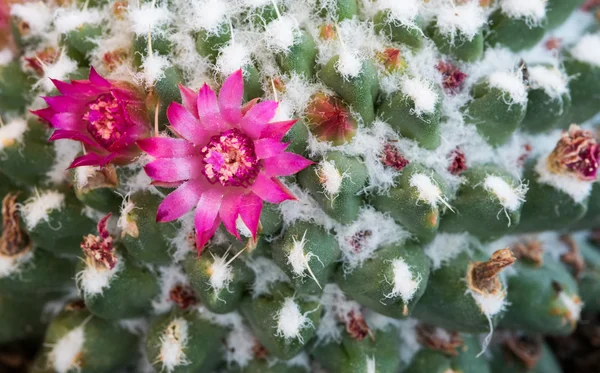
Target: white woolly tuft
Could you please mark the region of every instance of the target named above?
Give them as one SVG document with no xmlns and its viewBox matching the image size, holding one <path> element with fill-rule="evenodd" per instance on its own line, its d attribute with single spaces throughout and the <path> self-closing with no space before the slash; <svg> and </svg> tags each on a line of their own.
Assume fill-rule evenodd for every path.
<svg viewBox="0 0 600 373">
<path fill-rule="evenodd" d="M 587 34 L 583 36 L 571 50 L 572 57 L 579 61 L 595 66 L 600 66 L 600 34 Z"/>
<path fill-rule="evenodd" d="M 28 126 L 26 120 L 19 118 L 18 119 L 14 119 L 2 126 L 0 126 L 0 151 L 7 147 L 22 143 L 23 137 L 28 130 Z"/>
<path fill-rule="evenodd" d="M 271 22 L 266 26 L 265 37 L 265 42 L 267 47 L 275 52 L 288 52 L 295 43 L 299 32 L 298 22 L 293 18 L 289 16 L 281 16 Z"/>
<path fill-rule="evenodd" d="M 486 350 L 491 340 L 493 334 L 494 328 L 492 320 L 492 317 L 505 309 L 508 304 L 505 299 L 506 297 L 506 291 L 498 292 L 494 294 L 482 294 L 467 288 L 467 293 L 470 293 L 478 305 L 481 311 L 488 321 L 489 325 L 489 332 L 485 337 L 482 344 L 482 351 L 476 356 L 478 357 L 482 355 Z"/>
<path fill-rule="evenodd" d="M 417 189 L 419 194 L 419 200 L 423 201 L 432 206 L 436 206 L 439 201 L 443 199 L 442 193 L 440 189 L 429 176 L 421 173 L 416 173 L 411 176 L 409 183 L 411 186 Z"/>
<path fill-rule="evenodd" d="M 312 327 L 312 321 L 301 312 L 300 308 L 292 297 L 286 297 L 281 308 L 274 317 L 277 322 L 277 336 L 283 337 L 288 340 L 297 338 L 300 342 L 304 342 L 300 332 L 307 327 Z"/>
<path fill-rule="evenodd" d="M 136 74 L 135 79 L 139 82 L 145 84 L 146 88 L 150 88 L 160 79 L 164 78 L 165 74 L 164 70 L 172 65 L 168 58 L 154 51 L 154 54 L 145 56 L 143 57 L 142 66 L 142 72 Z"/>
<path fill-rule="evenodd" d="M 321 182 L 321 184 L 325 192 L 330 196 L 336 196 L 340 191 L 342 184 L 344 174 L 339 171 L 336 167 L 334 161 L 323 160 L 319 164 L 316 170 L 318 176 Z"/>
<path fill-rule="evenodd" d="M 157 7 L 152 3 L 144 3 L 138 8 L 130 6 L 128 15 L 131 22 L 131 28 L 134 33 L 139 36 L 147 36 L 149 32 L 160 35 L 164 34 L 162 28 L 168 24 L 172 20 L 173 16 L 172 14 L 166 6 Z"/>
<path fill-rule="evenodd" d="M 432 269 L 435 270 L 439 269 L 443 264 L 453 259 L 463 252 L 470 252 L 470 246 L 472 239 L 467 233 L 456 234 L 438 233 L 432 242 L 425 247 L 425 254 L 429 257 L 432 262 Z"/>
<path fill-rule="evenodd" d="M 220 0 L 203 0 L 201 1 L 189 1 L 184 2 L 185 10 L 183 13 L 187 24 L 191 25 L 193 29 L 197 30 L 201 29 L 205 30 L 210 34 L 218 34 L 221 26 L 227 19 L 228 13 L 231 12 L 230 3 Z"/>
<path fill-rule="evenodd" d="M 221 257 L 212 255 L 214 260 L 208 271 L 210 275 L 210 285 L 215 291 L 219 291 L 223 289 L 228 287 L 228 286 L 232 280 L 232 268 L 228 262 L 227 253 Z"/>
<path fill-rule="evenodd" d="M 23 255 L 13 256 L 8 256 L 0 255 L 0 279 L 8 277 L 15 274 L 18 275 L 22 271 L 23 267 L 32 261 L 34 257 L 34 253 L 30 250 Z"/>
<path fill-rule="evenodd" d="M 502 12 L 512 18 L 520 19 L 523 18 L 527 20 L 528 24 L 538 25 L 545 17 L 547 0 L 529 0 L 525 1 L 519 0 L 501 0 L 500 5 Z"/>
<path fill-rule="evenodd" d="M 292 266 L 292 270 L 295 276 L 304 277 L 309 274 L 306 272 L 312 273 L 311 268 L 310 270 L 309 262 L 312 257 L 316 257 L 320 261 L 316 255 L 311 252 L 305 253 L 305 247 L 308 241 L 306 234 L 307 233 L 305 230 L 301 238 L 293 237 L 292 249 L 287 256 L 287 262 Z"/>
<path fill-rule="evenodd" d="M 436 13 L 437 21 L 436 26 L 442 34 L 449 35 L 452 42 L 456 36 L 462 36 L 471 41 L 475 36 L 487 22 L 487 17 L 483 8 L 475 1 L 470 1 L 460 5 L 454 6 L 453 4 L 446 2 L 438 8 Z"/>
<path fill-rule="evenodd" d="M 50 79 L 54 79 L 63 81 L 67 79 L 68 75 L 76 71 L 78 67 L 77 63 L 69 58 L 65 53 L 61 53 L 60 57 L 54 64 L 48 65 L 43 65 L 44 73 L 44 77 L 39 80 L 34 86 L 35 89 L 40 86 L 44 92 L 49 92 L 55 88 L 54 85 Z"/>
<path fill-rule="evenodd" d="M 561 291 L 558 297 L 559 301 L 563 304 L 567 311 L 567 317 L 569 321 L 573 322 L 577 322 L 580 318 L 581 311 L 583 307 L 583 302 L 576 296 L 570 295 L 563 291 Z"/>
<path fill-rule="evenodd" d="M 419 10 L 419 1 L 415 0 L 404 0 L 400 1 L 394 0 L 380 0 L 376 2 L 377 7 L 381 10 L 389 10 L 392 19 L 398 21 L 402 24 L 407 25 L 414 25 L 414 19 L 418 16 Z"/>
<path fill-rule="evenodd" d="M 399 334 L 403 342 L 402 346 L 399 352 L 402 361 L 408 364 L 412 358 L 422 347 L 417 336 L 416 328 L 419 323 L 417 319 L 410 319 L 398 320 L 399 328 L 400 333 Z"/>
<path fill-rule="evenodd" d="M 498 199 L 503 208 L 512 212 L 518 210 L 525 200 L 525 195 L 528 189 L 526 185 L 522 184 L 516 187 L 510 185 L 501 177 L 493 175 L 489 175 L 485 177 L 483 188 L 489 192 L 494 194 Z"/>
<path fill-rule="evenodd" d="M 410 302 L 418 288 L 422 278 L 420 273 L 414 274 L 412 272 L 409 265 L 401 258 L 396 258 L 390 262 L 392 268 L 393 276 L 394 276 L 392 280 L 388 280 L 393 286 L 392 291 L 388 294 L 384 294 L 385 298 L 390 298 L 400 296 L 404 303 Z"/>
<path fill-rule="evenodd" d="M 298 367 L 303 368 L 307 372 L 311 371 L 311 362 L 309 357 L 307 353 L 306 352 L 302 352 L 297 355 L 291 359 L 285 361 L 286 366 L 289 367 Z"/>
<path fill-rule="evenodd" d="M 491 75 L 488 80 L 490 87 L 497 88 L 509 94 L 511 104 L 518 104 L 524 106 L 527 102 L 527 89 L 523 82 L 522 72 L 520 70 L 515 73 L 503 72 L 496 72 Z"/>
<path fill-rule="evenodd" d="M 37 194 L 26 201 L 25 204 L 20 207 L 20 213 L 29 231 L 33 229 L 42 221 L 49 223 L 49 214 L 55 210 L 61 210 L 64 206 L 65 195 L 57 191 L 49 190 Z"/>
<path fill-rule="evenodd" d="M 243 324 L 240 316 L 240 321 L 234 325 L 231 331 L 227 336 L 225 340 L 226 348 L 225 358 L 229 364 L 235 363 L 242 368 L 248 365 L 254 358 L 255 337 L 247 326 Z"/>
<path fill-rule="evenodd" d="M 55 154 L 55 160 L 50 170 L 48 171 L 47 176 L 50 182 L 55 185 L 62 184 L 67 178 L 68 174 L 67 169 L 81 150 L 81 146 L 78 142 L 67 139 L 54 140 L 53 143 Z"/>
<path fill-rule="evenodd" d="M 357 53 L 352 52 L 347 50 L 343 50 L 339 55 L 339 59 L 336 63 L 336 68 L 341 75 L 346 78 L 355 78 L 359 76 L 361 72 L 362 68 L 362 63 L 360 58 Z"/>
<path fill-rule="evenodd" d="M 578 178 L 568 174 L 560 174 L 552 173 L 548 168 L 548 163 L 546 157 L 540 157 L 535 167 L 535 171 L 538 175 L 537 182 L 544 184 L 550 185 L 568 195 L 577 203 L 582 203 L 591 193 L 593 182 L 578 179 Z"/>
<path fill-rule="evenodd" d="M 562 95 L 569 93 L 568 86 L 568 78 L 557 68 L 540 65 L 540 66 L 529 67 L 529 81 L 531 89 L 543 89 L 546 94 L 551 97 L 560 100 Z"/>
<path fill-rule="evenodd" d="M 75 30 L 84 24 L 93 25 L 99 24 L 104 20 L 99 10 L 94 8 L 90 9 L 79 9 L 73 8 L 69 9 L 65 8 L 58 8 L 54 14 L 54 25 L 57 31 L 62 34 Z"/>
<path fill-rule="evenodd" d="M 0 66 L 4 66 L 8 64 L 13 61 L 14 57 L 14 53 L 8 48 L 5 48 L 0 50 Z"/>
<path fill-rule="evenodd" d="M 219 72 L 224 75 L 228 75 L 242 68 L 243 68 L 251 62 L 249 49 L 239 42 L 231 41 L 221 49 L 216 62 L 216 67 Z"/>
<path fill-rule="evenodd" d="M 347 298 L 342 290 L 335 283 L 329 283 L 323 289 L 323 293 L 321 297 L 320 302 L 324 310 L 317 331 L 318 340 L 326 343 L 332 341 L 340 341 L 342 337 L 341 330 L 338 325 L 339 321 L 345 321 L 349 314 L 361 315 L 361 306 L 356 302 Z"/>
<path fill-rule="evenodd" d="M 53 345 L 49 354 L 49 361 L 53 369 L 58 373 L 65 373 L 75 371 L 79 371 L 81 367 L 79 365 L 78 356 L 82 351 L 85 340 L 84 326 L 82 325 L 70 331 L 60 339 Z"/>
<path fill-rule="evenodd" d="M 410 233 L 396 224 L 394 220 L 389 216 L 381 213 L 370 207 L 366 207 L 361 210 L 357 220 L 350 225 L 337 230 L 337 239 L 344 258 L 345 270 L 349 272 L 355 268 L 362 265 L 364 261 L 371 257 L 377 249 L 383 246 L 395 243 L 399 245 L 410 237 Z"/>
<path fill-rule="evenodd" d="M 160 284 L 160 293 L 152 302 L 153 310 L 155 314 L 162 314 L 171 310 L 174 304 L 170 299 L 169 293 L 175 286 L 180 285 L 186 286 L 189 282 L 181 267 L 175 265 L 171 265 L 158 268 Z"/>
<path fill-rule="evenodd" d="M 100 167 L 92 166 L 83 166 L 75 168 L 75 183 L 78 188 L 83 188 L 88 185 L 88 180 L 97 172 L 102 169 Z"/>
<path fill-rule="evenodd" d="M 188 341 L 188 322 L 182 318 L 175 318 L 167 327 L 160 339 L 160 355 L 155 359 L 162 363 L 162 367 L 168 372 L 173 372 L 178 367 L 188 365 L 190 364 L 185 352 Z"/>
<path fill-rule="evenodd" d="M 296 221 L 309 221 L 321 226 L 328 230 L 338 226 L 339 224 L 323 211 L 318 204 L 309 194 L 309 193 L 295 184 L 288 185 L 288 187 L 296 198 L 296 200 L 289 200 L 282 202 L 279 206 L 283 216 L 284 226 L 287 226 Z"/>
<path fill-rule="evenodd" d="M 264 257 L 260 257 L 247 261 L 248 267 L 253 270 L 256 275 L 252 287 L 252 294 L 254 299 L 261 295 L 270 293 L 270 286 L 277 282 L 289 282 L 289 280 L 283 271 L 271 260 Z"/>
<path fill-rule="evenodd" d="M 110 286 L 111 281 L 117 277 L 119 272 L 125 269 L 121 255 L 115 254 L 117 257 L 117 264 L 111 269 L 103 267 L 97 267 L 92 264 L 88 264 L 85 269 L 76 274 L 77 281 L 81 289 L 84 294 L 93 296 L 103 293 L 104 289 Z"/>
<path fill-rule="evenodd" d="M 401 87 L 403 94 L 412 100 L 414 104 L 414 113 L 418 116 L 425 114 L 431 114 L 435 112 L 436 105 L 439 99 L 438 95 L 434 89 L 432 83 L 418 78 L 408 78 L 404 80 L 403 79 Z"/>
<path fill-rule="evenodd" d="M 30 29 L 30 34 L 25 37 L 28 38 L 36 36 L 43 36 L 49 29 L 53 19 L 52 11 L 46 3 L 40 1 L 34 2 L 16 3 L 12 5 L 10 11 L 12 16 L 15 16 L 27 23 Z"/>
</svg>

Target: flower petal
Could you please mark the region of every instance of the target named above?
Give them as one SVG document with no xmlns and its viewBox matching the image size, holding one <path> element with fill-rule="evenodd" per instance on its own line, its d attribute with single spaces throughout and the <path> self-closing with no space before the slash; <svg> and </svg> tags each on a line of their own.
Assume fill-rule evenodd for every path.
<svg viewBox="0 0 600 373">
<path fill-rule="evenodd" d="M 154 137 L 145 139 L 138 140 L 137 144 L 143 151 L 156 158 L 178 158 L 196 155 L 200 150 L 187 140 L 167 137 Z"/>
<path fill-rule="evenodd" d="M 103 167 L 119 155 L 114 153 L 107 155 L 99 155 L 95 153 L 91 152 L 84 155 L 77 157 L 71 164 L 68 168 L 70 169 L 82 166 L 99 166 Z"/>
<path fill-rule="evenodd" d="M 197 99 L 197 93 L 179 83 L 179 88 L 182 99 L 182 104 L 194 117 L 198 118 Z"/>
<path fill-rule="evenodd" d="M 57 112 L 69 112 L 76 108 L 82 101 L 72 96 L 47 96 L 43 98 L 50 108 Z M 79 119 L 81 122 L 81 115 Z"/>
<path fill-rule="evenodd" d="M 57 129 L 53 133 L 47 141 L 53 141 L 63 139 L 69 139 L 82 142 L 92 147 L 98 147 L 98 144 L 90 138 L 86 136 L 86 135 L 76 131 L 73 131 Z"/>
<path fill-rule="evenodd" d="M 50 108 L 49 107 L 42 109 L 29 111 L 33 114 L 37 116 L 44 121 L 49 123 L 56 112 Z"/>
<path fill-rule="evenodd" d="M 244 132 L 254 139 L 259 138 L 264 129 L 269 125 L 268 123 L 274 116 L 278 106 L 277 101 L 263 101 L 253 106 L 241 120 L 240 125 Z"/>
<path fill-rule="evenodd" d="M 219 131 L 227 129 L 222 120 L 215 92 L 205 83 L 201 89 L 200 89 L 197 100 L 198 113 L 199 119 L 205 130 L 210 131 Z"/>
<path fill-rule="evenodd" d="M 286 176 L 294 174 L 315 163 L 297 154 L 293 153 L 283 153 L 277 156 L 269 158 L 264 160 L 264 172 L 269 176 Z"/>
<path fill-rule="evenodd" d="M 199 233 L 210 230 L 218 216 L 223 198 L 223 192 L 221 188 L 209 188 L 204 191 L 197 204 L 194 219 L 195 228 L 197 233 Z"/>
<path fill-rule="evenodd" d="M 208 230 L 203 232 L 196 232 L 196 238 L 195 242 L 197 248 L 198 256 L 200 256 L 205 248 L 206 243 L 210 240 L 219 226 L 220 225 L 220 221 L 219 219 L 215 219 L 213 226 Z"/>
<path fill-rule="evenodd" d="M 239 213 L 243 221 L 248 228 L 252 234 L 253 239 L 256 239 L 256 236 L 260 219 L 260 215 L 262 210 L 263 205 L 263 201 L 260 197 L 253 193 L 248 193 L 243 195 L 241 199 L 239 209 Z"/>
<path fill-rule="evenodd" d="M 207 142 L 209 137 L 199 121 L 183 106 L 176 102 L 172 102 L 167 109 L 167 117 L 172 127 L 179 135 L 197 145 L 203 145 Z"/>
<path fill-rule="evenodd" d="M 241 238 L 237 229 L 236 224 L 237 218 L 239 214 L 239 207 L 240 200 L 242 196 L 237 193 L 232 193 L 224 197 L 219 211 L 219 215 L 225 227 L 231 234 L 235 236 L 239 239 Z"/>
<path fill-rule="evenodd" d="M 289 199 L 296 199 L 293 195 L 280 181 L 275 178 L 269 177 L 264 173 L 260 172 L 251 187 L 252 192 L 265 201 L 276 204 Z"/>
<path fill-rule="evenodd" d="M 79 113 L 71 112 L 61 112 L 55 114 L 51 119 L 50 124 L 55 128 L 67 130 L 82 131 L 84 126 L 83 121 L 80 115 L 76 115 Z"/>
<path fill-rule="evenodd" d="M 96 86 L 104 87 L 108 87 L 107 88 L 111 86 L 110 82 L 98 74 L 94 68 L 95 67 L 91 67 L 89 75 L 89 79 L 92 84 Z"/>
<path fill-rule="evenodd" d="M 156 218 L 157 222 L 168 222 L 179 218 L 192 209 L 198 203 L 203 191 L 202 183 L 195 181 L 189 181 L 182 184 L 174 191 L 169 194 L 159 205 Z"/>
<path fill-rule="evenodd" d="M 268 138 L 260 139 L 254 141 L 254 145 L 255 153 L 258 159 L 264 159 L 276 156 L 284 152 L 288 145 L 287 143 L 283 143 L 279 141 Z"/>
<path fill-rule="evenodd" d="M 288 120 L 290 121 L 273 122 L 268 124 L 261 133 L 260 138 L 271 138 L 280 142 L 287 133 L 295 124 L 298 120 Z"/>
<path fill-rule="evenodd" d="M 244 89 L 244 83 L 241 69 L 240 69 L 229 76 L 223 84 L 219 93 L 218 102 L 221 114 L 224 120 L 233 125 L 237 125 L 242 118 L 241 107 Z"/>
<path fill-rule="evenodd" d="M 202 172 L 204 165 L 201 158 L 197 157 L 189 157 L 185 158 L 159 158 L 146 165 L 144 168 L 149 177 L 156 181 L 165 182 L 172 182 L 195 179 L 203 175 Z"/>
</svg>

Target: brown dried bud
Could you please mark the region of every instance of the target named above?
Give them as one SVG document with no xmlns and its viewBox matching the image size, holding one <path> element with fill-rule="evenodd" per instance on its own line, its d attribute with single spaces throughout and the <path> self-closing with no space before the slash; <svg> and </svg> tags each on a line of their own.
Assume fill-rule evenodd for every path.
<svg viewBox="0 0 600 373">
<path fill-rule="evenodd" d="M 578 245 L 570 235 L 564 233 L 560 238 L 563 243 L 568 247 L 569 251 L 566 253 L 561 255 L 560 260 L 565 264 L 571 267 L 573 273 L 576 278 L 578 278 L 585 267 L 585 263 L 583 258 L 580 253 Z"/>
<path fill-rule="evenodd" d="M 457 332 L 448 332 L 443 329 L 428 325 L 419 324 L 416 329 L 417 339 L 421 345 L 433 350 L 439 351 L 450 356 L 457 356 L 459 353 L 459 349 L 464 345 L 464 341 Z"/>
<path fill-rule="evenodd" d="M 373 339 L 373 335 L 362 315 L 363 314 L 357 314 L 351 310 L 345 318 L 346 330 L 351 337 L 356 340 L 362 340 L 368 336 L 369 336 Z"/>
<path fill-rule="evenodd" d="M 84 237 L 81 247 L 91 265 L 108 269 L 113 269 L 117 263 L 118 260 L 114 253 L 113 239 L 106 228 L 107 222 L 111 215 L 111 212 L 98 222 L 98 228 L 99 236 L 97 236 L 90 234 Z"/>
<path fill-rule="evenodd" d="M 518 337 L 512 336 L 505 340 L 504 345 L 507 351 L 517 358 L 526 366 L 528 370 L 536 366 L 540 358 L 541 354 L 542 341 L 540 337 L 533 338 L 525 336 Z"/>
<path fill-rule="evenodd" d="M 484 294 L 494 294 L 503 289 L 500 281 L 498 278 L 498 274 L 505 268 L 511 265 L 517 260 L 509 248 L 505 248 L 494 252 L 489 260 L 485 262 L 475 262 L 470 265 L 468 271 L 468 280 L 469 288 L 477 292 Z"/>
<path fill-rule="evenodd" d="M 118 178 L 117 174 L 116 169 L 113 165 L 107 165 L 101 168 L 93 170 L 89 176 L 87 177 L 86 184 L 78 187 L 75 191 L 81 193 L 86 193 L 93 190 L 101 188 L 115 188 L 118 184 Z"/>
<path fill-rule="evenodd" d="M 197 299 L 193 290 L 190 286 L 185 286 L 181 284 L 178 284 L 171 289 L 169 293 L 169 299 L 176 304 L 179 308 L 184 310 L 193 305 L 197 303 Z"/>
<path fill-rule="evenodd" d="M 572 124 L 567 132 L 563 132 L 562 136 L 554 149 L 547 159 L 549 169 L 552 173 L 559 174 L 572 174 L 581 180 L 590 181 L 596 180 L 598 165 L 598 160 L 600 156 L 600 151 L 596 140 L 591 131 L 582 130 L 579 126 Z"/>
<path fill-rule="evenodd" d="M 527 241 L 520 242 L 516 244 L 512 247 L 512 251 L 518 259 L 525 259 L 530 261 L 539 266 L 543 264 L 543 258 L 544 250 L 540 242 L 536 240 L 525 240 Z"/>
<path fill-rule="evenodd" d="M 383 149 L 383 153 L 381 159 L 382 163 L 386 166 L 391 167 L 399 171 L 400 171 L 410 163 L 410 161 L 406 159 L 392 143 L 386 143 Z"/>
<path fill-rule="evenodd" d="M 263 359 L 261 360 L 267 359 L 267 358 L 269 354 L 268 350 L 257 340 L 256 339 L 252 349 L 254 357 L 257 359 Z"/>
<path fill-rule="evenodd" d="M 2 211 L 3 231 L 0 240 L 0 255 L 7 257 L 13 257 L 24 254 L 30 251 L 32 245 L 28 235 L 21 229 L 17 205 L 17 201 L 18 193 L 9 193 L 4 198 L 2 202 Z"/>
</svg>

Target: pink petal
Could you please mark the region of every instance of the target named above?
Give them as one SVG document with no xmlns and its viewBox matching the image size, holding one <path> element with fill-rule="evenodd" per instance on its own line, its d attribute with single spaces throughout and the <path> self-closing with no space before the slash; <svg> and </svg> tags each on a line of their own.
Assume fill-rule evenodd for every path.
<svg viewBox="0 0 600 373">
<path fill-rule="evenodd" d="M 174 102 L 170 104 L 167 110 L 167 117 L 173 129 L 181 136 L 197 145 L 205 145 L 209 137 L 199 121 L 184 107 L 180 103 Z"/>
<path fill-rule="evenodd" d="M 224 197 L 219 211 L 219 215 L 225 227 L 231 234 L 235 236 L 239 239 L 241 238 L 237 229 L 236 224 L 237 218 L 239 214 L 239 206 L 240 200 L 242 196 L 237 193 L 232 193 Z"/>
<path fill-rule="evenodd" d="M 47 97 L 43 97 L 43 98 L 50 108 L 57 112 L 65 112 L 74 111 L 80 104 L 82 101 L 72 96 L 51 96 Z"/>
<path fill-rule="evenodd" d="M 241 69 L 232 74 L 225 80 L 219 93 L 218 102 L 221 114 L 224 120 L 233 125 L 237 125 L 242 117 L 240 107 L 241 107 L 244 89 L 244 83 Z"/>
<path fill-rule="evenodd" d="M 111 86 L 110 82 L 105 79 L 97 73 L 95 69 L 91 67 L 89 75 L 89 79 L 91 83 L 97 86 L 106 87 L 108 87 L 107 88 Z"/>
<path fill-rule="evenodd" d="M 82 166 L 104 166 L 109 163 L 119 155 L 115 154 L 111 154 L 102 156 L 95 153 L 90 152 L 90 153 L 77 157 L 71 164 L 68 168 L 70 169 Z"/>
<path fill-rule="evenodd" d="M 179 88 L 182 99 L 182 103 L 185 108 L 197 118 L 198 118 L 197 113 L 198 112 L 197 105 L 197 93 L 179 83 Z"/>
<path fill-rule="evenodd" d="M 86 136 L 86 135 L 76 131 L 73 131 L 57 129 L 53 133 L 47 141 L 53 141 L 63 139 L 69 139 L 82 142 L 93 147 L 98 147 L 98 144 L 90 138 Z"/>
<path fill-rule="evenodd" d="M 273 122 L 268 124 L 261 133 L 260 138 L 269 138 L 273 139 L 277 141 L 281 141 L 288 131 L 293 127 L 297 120 L 288 120 L 290 121 Z"/>
<path fill-rule="evenodd" d="M 293 153 L 283 153 L 277 156 L 269 158 L 264 160 L 264 172 L 270 176 L 286 176 L 294 174 L 315 163 L 297 154 Z"/>
<path fill-rule="evenodd" d="M 246 113 L 260 101 L 260 98 L 254 98 L 246 103 L 242 106 L 241 111 L 242 116 L 246 115 Z"/>
<path fill-rule="evenodd" d="M 197 155 L 199 151 L 193 144 L 184 139 L 180 139 L 164 137 L 155 137 L 138 140 L 137 144 L 143 151 L 156 158 L 178 158 Z"/>
<path fill-rule="evenodd" d="M 36 110 L 35 111 L 31 110 L 30 112 L 35 115 L 37 116 L 44 121 L 49 123 L 56 112 L 52 109 L 48 107 L 47 108 Z"/>
<path fill-rule="evenodd" d="M 194 179 L 203 176 L 202 171 L 205 168 L 201 158 L 197 157 L 188 157 L 186 158 L 160 158 L 153 161 L 145 166 L 145 170 L 149 177 L 156 181 L 165 182 L 173 182 Z"/>
<path fill-rule="evenodd" d="M 252 234 L 252 238 L 256 239 L 256 236 L 260 219 L 260 216 L 263 205 L 262 199 L 253 193 L 248 193 L 243 195 L 240 202 L 239 213 L 244 223 L 248 228 Z"/>
<path fill-rule="evenodd" d="M 260 172 L 251 188 L 252 192 L 265 201 L 276 204 L 289 199 L 296 199 L 293 195 L 280 181 L 275 178 L 269 177 L 262 172 Z"/>
<path fill-rule="evenodd" d="M 287 143 L 283 143 L 279 141 L 268 138 L 260 139 L 254 141 L 254 145 L 256 156 L 260 159 L 264 159 L 276 156 L 284 152 L 288 145 Z"/>
<path fill-rule="evenodd" d="M 54 115 L 51 119 L 51 125 L 55 128 L 79 131 L 84 129 L 83 121 L 80 115 L 76 115 L 79 113 L 69 112 L 61 112 Z"/>
<path fill-rule="evenodd" d="M 268 122 L 274 117 L 278 106 L 278 103 L 274 101 L 263 101 L 252 107 L 241 120 L 240 125 L 244 132 L 254 139 L 259 138 L 264 129 L 268 126 Z"/>
<path fill-rule="evenodd" d="M 158 209 L 156 218 L 157 222 L 168 222 L 179 218 L 192 209 L 196 205 L 202 194 L 203 189 L 202 184 L 196 181 L 189 181 L 182 184 L 174 191 L 169 194 L 162 202 L 159 206 Z"/>
<path fill-rule="evenodd" d="M 223 192 L 221 188 L 209 188 L 203 192 L 201 197 L 197 204 L 194 219 L 195 228 L 197 233 L 199 233 L 210 230 L 218 216 L 219 210 L 220 209 L 223 197 Z"/>
<path fill-rule="evenodd" d="M 209 131 L 220 131 L 226 128 L 222 120 L 215 92 L 205 83 L 201 89 L 200 89 L 197 100 L 198 113 L 200 121 L 205 129 Z"/>
<path fill-rule="evenodd" d="M 218 227 L 219 227 L 220 223 L 219 219 L 215 219 L 213 226 L 208 230 L 203 232 L 196 232 L 196 240 L 195 240 L 198 253 L 200 256 L 205 248 L 206 243 L 211 239 Z"/>
<path fill-rule="evenodd" d="M 55 79 L 51 79 L 52 82 L 60 93 L 64 95 L 71 95 L 75 96 L 79 94 L 79 90 L 76 88 L 71 84 Z"/>
</svg>

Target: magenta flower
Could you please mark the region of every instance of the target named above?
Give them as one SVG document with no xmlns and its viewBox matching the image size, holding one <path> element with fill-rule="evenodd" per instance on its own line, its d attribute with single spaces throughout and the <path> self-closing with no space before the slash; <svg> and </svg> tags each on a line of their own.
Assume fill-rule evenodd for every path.
<svg viewBox="0 0 600 373">
<path fill-rule="evenodd" d="M 175 220 L 196 207 L 195 213 L 196 245 L 200 252 L 222 222 L 230 233 L 240 238 L 235 225 L 239 216 L 255 238 L 263 202 L 277 203 L 294 198 L 290 191 L 278 180 L 278 176 L 293 175 L 313 163 L 297 154 L 285 152 L 288 144 L 280 142 L 296 120 L 269 123 L 274 117 L 278 104 L 274 101 L 252 102 L 242 108 L 243 80 L 241 69 L 228 77 L 221 88 L 219 97 L 205 84 L 197 94 L 185 87 L 179 86 L 184 104 L 172 103 L 167 110 L 167 115 L 173 131 L 182 138 L 155 137 L 138 141 L 139 147 L 156 159 L 146 166 L 146 171 L 155 183 L 174 185 L 179 187 L 166 197 L 158 208 L 157 221 L 164 222 Z"/>
<path fill-rule="evenodd" d="M 55 130 L 49 140 L 72 139 L 81 142 L 85 148 L 85 154 L 75 159 L 69 168 L 81 166 L 103 166 L 111 162 L 121 164 L 130 162 L 139 152 L 136 141 L 150 135 L 151 130 L 143 94 L 130 84 L 122 81 L 109 81 L 100 76 L 95 70 L 91 68 L 88 80 L 72 80 L 70 84 L 59 80 L 52 80 L 60 95 L 43 98 L 50 107 L 32 112 L 37 116 L 50 123 Z"/>
</svg>

